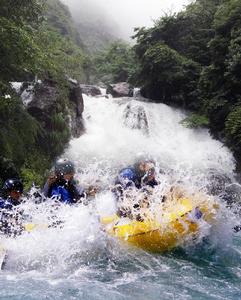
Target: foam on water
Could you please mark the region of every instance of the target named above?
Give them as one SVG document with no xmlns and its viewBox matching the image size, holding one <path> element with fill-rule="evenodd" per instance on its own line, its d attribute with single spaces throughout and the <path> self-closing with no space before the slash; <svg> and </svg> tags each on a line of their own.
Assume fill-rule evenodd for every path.
<svg viewBox="0 0 241 300">
<path fill-rule="evenodd" d="M 116 240 L 107 236 L 102 230 L 98 219 L 99 215 L 111 215 L 115 210 L 115 203 L 110 190 L 119 169 L 132 164 L 140 153 L 156 160 L 157 178 L 160 182 L 153 196 L 154 207 L 171 187 L 177 185 L 191 195 L 209 198 L 206 194 L 216 175 L 224 177 L 229 185 L 234 182 L 234 161 L 230 151 L 219 142 L 212 139 L 207 130 L 185 128 L 179 123 L 186 117 L 185 113 L 162 104 L 152 104 L 138 101 L 132 98 L 116 99 L 101 97 L 95 98 L 84 96 L 86 133 L 78 139 L 73 139 L 64 155 L 75 161 L 77 168 L 76 176 L 83 187 L 92 184 L 99 186 L 100 192 L 89 206 L 53 206 L 51 201 L 36 205 L 32 196 L 22 206 L 30 222 L 44 225 L 60 221 L 59 225 L 46 229 L 43 225 L 30 233 L 26 233 L 14 239 L 3 239 L 2 243 L 9 252 L 5 270 L 0 276 L 1 296 L 5 299 L 71 299 L 191 299 L 236 299 L 241 297 L 239 286 L 241 275 L 241 240 L 238 233 L 233 242 L 232 233 L 232 225 L 238 221 L 233 209 L 228 210 L 216 194 L 215 201 L 219 201 L 220 209 L 216 225 L 211 227 L 200 220 L 201 234 L 194 244 L 184 240 L 183 248 L 168 254 L 158 255 L 148 253 L 120 243 Z"/>
</svg>

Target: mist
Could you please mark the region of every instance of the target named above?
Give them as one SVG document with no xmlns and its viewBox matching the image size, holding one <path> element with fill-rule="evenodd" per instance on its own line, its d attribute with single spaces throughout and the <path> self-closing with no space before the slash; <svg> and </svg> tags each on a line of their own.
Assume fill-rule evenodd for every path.
<svg viewBox="0 0 241 300">
<path fill-rule="evenodd" d="M 75 20 L 78 20 L 78 14 L 81 14 L 82 21 L 84 14 L 86 17 L 87 22 L 91 14 L 91 19 L 98 21 L 103 20 L 104 24 L 108 19 L 110 28 L 114 34 L 129 41 L 131 35 L 133 35 L 133 29 L 136 27 L 140 27 L 144 26 L 149 27 L 152 25 L 154 20 L 156 20 L 166 13 L 174 12 L 178 12 L 191 2 L 190 0 L 124 0 L 120 1 L 112 0 L 62 0 L 65 4 L 69 6 Z"/>
</svg>

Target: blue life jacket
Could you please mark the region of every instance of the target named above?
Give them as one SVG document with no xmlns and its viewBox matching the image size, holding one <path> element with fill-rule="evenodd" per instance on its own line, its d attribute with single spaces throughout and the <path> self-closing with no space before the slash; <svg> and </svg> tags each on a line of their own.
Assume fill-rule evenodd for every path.
<svg viewBox="0 0 241 300">
<path fill-rule="evenodd" d="M 137 173 L 134 168 L 130 167 L 124 169 L 122 169 L 119 174 L 116 180 L 115 184 L 120 184 L 123 188 L 127 188 L 134 185 L 138 188 L 140 187 L 140 184 L 139 179 Z"/>
<path fill-rule="evenodd" d="M 81 198 L 85 197 L 84 189 L 76 186 L 74 181 L 66 182 L 68 181 L 59 181 L 61 182 L 57 182 L 50 187 L 49 186 L 49 191 L 48 193 L 50 198 L 55 199 L 63 203 L 68 204 L 73 204 L 80 200 Z"/>
<path fill-rule="evenodd" d="M 122 195 L 123 191 L 122 189 L 126 189 L 133 186 L 137 188 L 138 189 L 145 188 L 145 186 L 149 186 L 153 188 L 157 185 L 158 185 L 158 183 L 155 178 L 150 181 L 145 182 L 145 179 L 142 173 L 138 172 L 134 167 L 128 167 L 126 168 L 121 170 L 115 181 L 115 185 L 118 185 L 122 187 L 120 188 L 113 189 L 114 194 L 117 199 Z"/>
<path fill-rule="evenodd" d="M 53 186 L 51 192 L 51 198 L 54 199 L 59 200 L 59 201 L 67 204 L 71 204 L 74 203 L 73 200 L 73 198 L 69 190 L 63 186 Z"/>
<path fill-rule="evenodd" d="M 5 199 L 1 197 L 0 198 L 0 209 L 12 210 L 14 205 L 13 204 L 11 201 L 11 198 L 7 197 L 9 198 Z"/>
</svg>

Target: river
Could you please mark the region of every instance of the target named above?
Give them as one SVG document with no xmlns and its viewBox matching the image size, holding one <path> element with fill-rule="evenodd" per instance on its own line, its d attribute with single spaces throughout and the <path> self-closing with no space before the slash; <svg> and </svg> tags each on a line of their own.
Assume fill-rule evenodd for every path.
<svg viewBox="0 0 241 300">
<path fill-rule="evenodd" d="M 26 214 L 32 215 L 34 223 L 46 223 L 50 217 L 65 222 L 61 228 L 41 229 L 25 234 L 14 239 L 6 239 L 1 242 L 8 251 L 8 256 L 4 270 L 0 274 L 0 299 L 101 299 L 241 299 L 240 283 L 241 279 L 241 233 L 233 233 L 232 226 L 240 221 L 233 208 L 229 209 L 220 196 L 227 187 L 235 185 L 240 186 L 236 182 L 233 170 L 235 166 L 231 152 L 219 142 L 211 138 L 207 130 L 185 128 L 180 122 L 186 117 L 186 113 L 162 104 L 146 103 L 137 98 L 122 98 L 116 99 L 108 98 L 104 96 L 96 98 L 84 96 L 85 108 L 84 114 L 86 133 L 78 139 L 73 139 L 64 155 L 75 162 L 77 170 L 76 177 L 82 185 L 94 184 L 100 186 L 100 192 L 89 206 L 53 208 L 49 202 L 36 205 L 31 197 L 23 204 Z M 159 254 L 151 254 L 121 243 L 105 234 L 101 229 L 98 214 L 108 215 L 114 212 L 115 205 L 110 188 L 119 169 L 132 163 L 140 155 L 145 155 L 155 160 L 160 183 L 155 196 L 160 197 L 168 187 L 180 184 L 192 192 L 213 193 L 215 198 L 220 204 L 219 224 L 213 228 L 203 228 L 199 239 L 169 253 Z"/>
</svg>

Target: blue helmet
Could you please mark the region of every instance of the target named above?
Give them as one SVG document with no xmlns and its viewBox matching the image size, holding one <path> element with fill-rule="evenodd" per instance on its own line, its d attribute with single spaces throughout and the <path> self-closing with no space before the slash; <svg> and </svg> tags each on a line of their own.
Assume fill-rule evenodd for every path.
<svg viewBox="0 0 241 300">
<path fill-rule="evenodd" d="M 23 186 L 22 182 L 19 179 L 13 178 L 11 179 L 6 180 L 3 186 L 3 191 L 8 192 L 15 191 L 21 193 L 23 193 Z"/>
</svg>

